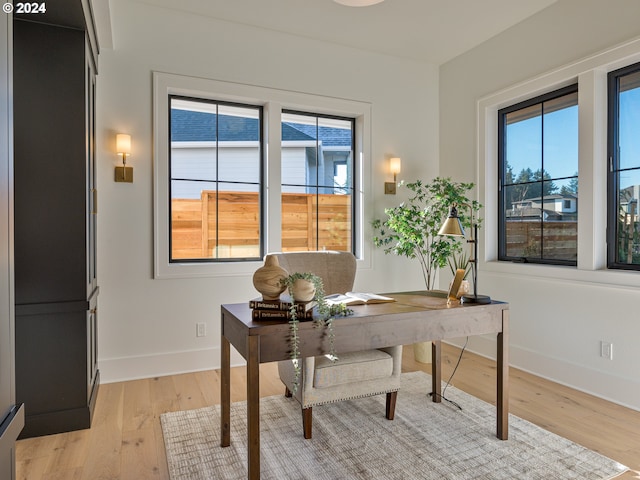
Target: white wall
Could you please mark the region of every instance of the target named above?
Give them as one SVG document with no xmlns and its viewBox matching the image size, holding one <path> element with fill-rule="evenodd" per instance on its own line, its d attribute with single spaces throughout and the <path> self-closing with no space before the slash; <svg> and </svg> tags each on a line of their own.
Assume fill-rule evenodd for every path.
<svg viewBox="0 0 640 480">
<path fill-rule="evenodd" d="M 580 258 L 578 268 L 510 264 L 492 261 L 480 266 L 480 292 L 511 302 L 511 361 L 513 365 L 640 410 L 640 350 L 637 345 L 640 334 L 638 307 L 640 300 L 640 273 L 598 271 L 599 254 L 602 250 L 603 229 L 594 221 L 592 227 L 580 230 L 579 243 L 580 254 L 587 252 L 591 258 Z M 440 76 L 440 175 L 449 175 L 464 180 L 481 181 L 482 203 L 495 203 L 495 179 L 489 174 L 485 180 L 479 150 L 482 146 L 477 109 L 483 105 L 482 99 L 532 79 L 553 76 L 553 72 L 640 35 L 640 2 L 633 0 L 561 0 L 554 5 L 441 67 Z M 581 166 L 580 209 L 593 208 L 596 215 L 604 202 L 602 184 L 595 172 L 605 171 L 598 160 L 605 161 L 606 155 L 598 155 L 596 142 L 593 152 L 581 150 Z M 483 338 L 471 342 L 472 349 L 491 356 L 496 347 L 493 339 Z M 600 340 L 613 343 L 613 361 L 600 357 Z M 495 244 L 496 230 L 485 231 L 480 246 Z M 593 157 L 593 170 L 582 172 L 583 156 Z M 597 86 L 601 74 L 597 72 L 585 79 Z M 601 107 L 597 100 L 586 103 L 595 110 Z M 601 131 L 607 123 L 595 126 L 593 132 Z M 490 220 L 495 211 L 483 214 Z M 588 246 L 590 242 L 595 243 L 590 253 Z M 495 156 L 485 161 L 497 162 Z M 583 189 L 587 180 L 593 183 Z M 577 78 L 583 72 L 574 71 Z"/>
<path fill-rule="evenodd" d="M 110 0 L 114 49 L 100 51 L 98 84 L 98 260 L 100 292 L 99 303 L 99 366 L 103 382 L 211 368 L 219 366 L 219 304 L 244 301 L 256 296 L 250 276 L 161 280 L 153 280 L 152 70 L 368 102 L 372 103 L 372 185 L 366 200 L 375 207 L 366 213 L 366 229 L 374 215 L 380 217 L 385 207 L 401 202 L 402 196 L 384 196 L 385 160 L 391 156 L 403 157 L 403 179 L 433 178 L 438 170 L 438 67 L 369 53 L 274 32 L 171 11 L 130 0 Z M 371 269 L 357 273 L 356 287 L 363 290 L 385 291 L 420 288 L 422 284 L 418 263 L 385 256 L 375 250 Z M 134 184 L 113 183 L 113 166 L 119 162 L 114 152 L 115 134 L 122 131 L 132 135 L 132 154 L 127 163 L 134 167 Z M 196 322 L 207 323 L 208 336 L 196 338 Z"/>
</svg>

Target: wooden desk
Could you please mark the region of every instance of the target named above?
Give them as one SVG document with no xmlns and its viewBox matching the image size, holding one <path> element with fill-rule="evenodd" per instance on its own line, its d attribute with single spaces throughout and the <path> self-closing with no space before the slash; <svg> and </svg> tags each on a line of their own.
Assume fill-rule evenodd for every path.
<svg viewBox="0 0 640 480">
<path fill-rule="evenodd" d="M 508 439 L 508 328 L 509 312 L 507 303 L 495 301 L 486 305 L 446 305 L 446 299 L 428 296 L 423 291 L 386 294 L 395 298 L 397 302 L 353 307 L 354 315 L 334 320 L 335 344 L 337 354 L 426 341 L 433 341 L 432 380 L 433 402 L 441 402 L 441 339 L 497 333 L 497 437 L 503 440 Z M 221 305 L 222 344 L 221 349 L 221 447 L 230 446 L 230 345 L 234 346 L 247 361 L 248 471 L 249 479 L 260 479 L 259 363 L 290 359 L 289 328 L 287 321 L 253 321 L 248 303 Z M 301 322 L 299 329 L 301 357 L 317 356 L 329 352 L 328 339 L 323 329 L 314 328 L 313 322 Z"/>
</svg>

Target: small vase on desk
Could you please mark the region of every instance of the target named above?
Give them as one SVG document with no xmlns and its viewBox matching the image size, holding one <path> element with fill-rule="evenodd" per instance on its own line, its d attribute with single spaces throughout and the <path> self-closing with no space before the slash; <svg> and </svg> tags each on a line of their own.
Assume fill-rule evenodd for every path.
<svg viewBox="0 0 640 480">
<path fill-rule="evenodd" d="M 314 298 L 316 290 L 314 284 L 307 280 L 299 278 L 292 284 L 291 291 L 293 299 L 298 302 L 306 302 L 310 301 Z"/>
</svg>

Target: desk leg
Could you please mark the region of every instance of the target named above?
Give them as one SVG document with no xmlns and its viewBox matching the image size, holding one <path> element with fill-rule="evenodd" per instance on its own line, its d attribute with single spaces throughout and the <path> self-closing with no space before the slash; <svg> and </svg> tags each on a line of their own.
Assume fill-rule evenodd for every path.
<svg viewBox="0 0 640 480">
<path fill-rule="evenodd" d="M 433 394 L 432 397 L 432 401 L 436 403 L 440 403 L 442 397 L 441 384 L 441 341 L 432 341 L 432 390 Z"/>
<path fill-rule="evenodd" d="M 509 345 L 509 310 L 503 310 L 502 317 L 503 328 L 497 337 L 497 412 L 497 437 L 502 440 L 508 440 L 509 391 Z"/>
<path fill-rule="evenodd" d="M 230 344 L 227 338 L 222 334 L 221 341 L 221 447 L 228 447 L 230 444 Z"/>
<path fill-rule="evenodd" d="M 259 366 L 260 348 L 258 335 L 248 335 L 247 340 L 247 410 L 248 444 L 248 478 L 254 480 L 260 480 L 260 428 L 259 405 Z"/>
</svg>

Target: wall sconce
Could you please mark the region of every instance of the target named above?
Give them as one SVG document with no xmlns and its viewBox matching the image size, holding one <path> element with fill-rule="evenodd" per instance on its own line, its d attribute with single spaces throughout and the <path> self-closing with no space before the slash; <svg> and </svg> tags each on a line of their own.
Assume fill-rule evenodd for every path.
<svg viewBox="0 0 640 480">
<path fill-rule="evenodd" d="M 118 155 L 122 155 L 122 166 L 115 166 L 115 182 L 120 182 L 133 183 L 133 168 L 126 166 L 126 157 L 130 155 L 131 151 L 131 136 L 127 134 L 116 134 L 116 150 Z"/>
<path fill-rule="evenodd" d="M 384 187 L 385 185 L 385 194 L 391 194 L 395 195 L 397 186 L 397 175 L 401 170 L 401 158 L 397 157 L 393 157 L 389 159 L 389 170 L 394 176 L 394 182 L 385 182 Z"/>
</svg>

